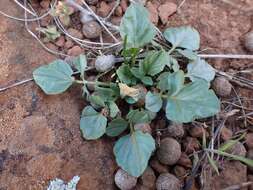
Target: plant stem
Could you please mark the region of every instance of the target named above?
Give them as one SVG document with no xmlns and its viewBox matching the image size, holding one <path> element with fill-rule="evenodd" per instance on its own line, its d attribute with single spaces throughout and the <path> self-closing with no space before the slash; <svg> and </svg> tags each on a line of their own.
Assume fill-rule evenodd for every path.
<svg viewBox="0 0 253 190">
<path fill-rule="evenodd" d="M 134 133 L 134 128 L 132 123 L 130 123 L 130 130 L 131 134 Z"/>
<path fill-rule="evenodd" d="M 168 52 L 169 56 L 176 48 L 176 46 L 173 46 Z"/>
</svg>

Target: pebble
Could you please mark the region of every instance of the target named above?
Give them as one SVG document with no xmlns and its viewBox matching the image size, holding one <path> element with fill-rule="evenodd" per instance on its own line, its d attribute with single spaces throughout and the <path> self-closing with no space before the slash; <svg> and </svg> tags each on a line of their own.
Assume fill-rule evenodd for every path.
<svg viewBox="0 0 253 190">
<path fill-rule="evenodd" d="M 155 158 L 153 158 L 152 160 L 151 158 L 150 165 L 158 174 L 159 172 L 159 174 L 168 172 L 168 167 L 162 164 Z"/>
<path fill-rule="evenodd" d="M 89 39 L 97 38 L 101 35 L 102 31 L 101 26 L 95 21 L 91 21 L 86 23 L 83 25 L 82 31 L 85 37 Z"/>
<path fill-rule="evenodd" d="M 64 47 L 65 43 L 65 39 L 64 36 L 61 36 L 56 40 L 55 45 L 57 45 L 59 47 Z"/>
<path fill-rule="evenodd" d="M 230 82 L 224 77 L 216 77 L 212 84 L 212 87 L 217 95 L 222 97 L 226 97 L 230 95 L 232 90 L 232 86 Z"/>
<path fill-rule="evenodd" d="M 65 49 L 69 49 L 74 46 L 74 45 L 73 41 L 69 38 L 66 38 L 66 40 L 64 46 Z"/>
<path fill-rule="evenodd" d="M 115 182 L 118 188 L 122 190 L 129 190 L 136 186 L 137 180 L 137 178 L 129 175 L 127 172 L 121 169 L 118 169 L 118 170 L 115 175 Z"/>
<path fill-rule="evenodd" d="M 159 176 L 156 182 L 156 186 L 157 190 L 179 190 L 181 189 L 181 185 L 179 179 L 177 178 L 173 175 L 169 173 L 164 173 L 160 175 Z"/>
<path fill-rule="evenodd" d="M 188 154 L 182 153 L 177 163 L 182 166 L 186 167 L 187 168 L 191 168 L 192 167 L 192 163 L 191 159 L 186 155 Z"/>
<path fill-rule="evenodd" d="M 155 187 L 156 177 L 154 172 L 152 168 L 148 166 L 142 175 L 139 179 L 140 183 L 142 189 L 155 189 Z"/>
<path fill-rule="evenodd" d="M 159 16 L 163 24 L 166 24 L 168 22 L 169 16 L 170 16 L 176 12 L 177 10 L 177 5 L 174 3 L 170 2 L 166 2 L 166 3 L 159 6 L 158 11 L 159 12 Z"/>
<path fill-rule="evenodd" d="M 181 138 L 183 137 L 185 132 L 183 126 L 183 124 L 175 123 L 173 122 L 172 124 L 168 126 L 167 131 L 168 129 L 168 135 L 175 138 Z"/>
<path fill-rule="evenodd" d="M 233 135 L 233 132 L 231 130 L 224 126 L 223 128 L 222 126 L 221 133 L 221 138 L 223 141 L 227 141 L 231 139 Z"/>
<path fill-rule="evenodd" d="M 168 165 L 172 165 L 176 163 L 179 159 L 181 155 L 181 147 L 180 145 L 175 139 L 167 137 L 167 138 L 162 139 L 161 142 L 160 146 L 157 151 L 157 157 L 159 161 L 163 164 Z"/>
<path fill-rule="evenodd" d="M 73 28 L 69 28 L 67 31 L 70 35 L 76 38 L 80 39 L 84 38 L 83 37 L 82 33 L 77 30 Z"/>
<path fill-rule="evenodd" d="M 237 142 L 237 143 L 228 149 L 227 152 L 231 154 L 245 157 L 247 152 L 244 146 L 241 142 Z"/>
<path fill-rule="evenodd" d="M 97 10 L 97 14 L 102 17 L 105 17 L 110 13 L 111 9 L 111 8 L 106 2 L 102 1 L 100 4 L 99 8 Z"/>
<path fill-rule="evenodd" d="M 173 173 L 179 178 L 181 178 L 187 175 L 185 174 L 187 173 L 184 167 L 177 165 L 173 168 Z"/>
<path fill-rule="evenodd" d="M 78 45 L 72 47 L 72 48 L 68 50 L 67 54 L 70 56 L 77 56 L 83 53 L 83 51 L 80 46 L 76 46 Z"/>
<path fill-rule="evenodd" d="M 208 133 L 206 131 L 203 127 L 198 127 L 194 126 L 190 128 L 189 132 L 192 137 L 199 138 L 203 138 L 204 133 L 206 137 L 208 137 Z"/>
<path fill-rule="evenodd" d="M 154 24 L 157 25 L 159 20 L 158 11 L 158 4 L 154 2 L 148 1 L 146 6 L 149 12 L 150 21 Z"/>
<path fill-rule="evenodd" d="M 192 152 L 196 151 L 200 149 L 200 144 L 198 140 L 197 139 L 197 138 L 190 137 L 186 137 L 186 138 L 183 142 L 184 149 L 186 153 L 194 153 Z"/>
</svg>

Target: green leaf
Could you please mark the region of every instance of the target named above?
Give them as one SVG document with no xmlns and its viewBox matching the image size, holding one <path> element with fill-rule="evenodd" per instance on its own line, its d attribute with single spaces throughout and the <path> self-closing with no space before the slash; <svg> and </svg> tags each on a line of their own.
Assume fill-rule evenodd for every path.
<svg viewBox="0 0 253 190">
<path fill-rule="evenodd" d="M 132 110 L 127 114 L 127 118 L 129 121 L 130 122 L 134 124 L 143 123 L 149 123 L 151 120 L 149 115 L 146 111 Z"/>
<path fill-rule="evenodd" d="M 114 117 L 118 116 L 117 115 L 120 111 L 116 103 L 112 101 L 109 101 L 108 104 L 109 109 L 110 113 L 110 117 L 114 118 Z"/>
<path fill-rule="evenodd" d="M 87 63 L 86 56 L 82 54 L 80 55 L 73 60 L 73 63 L 75 67 L 80 73 L 81 78 L 85 77 L 84 76 L 84 73 L 87 67 Z"/>
<path fill-rule="evenodd" d="M 246 158 L 244 157 L 231 154 L 218 150 L 210 150 L 208 151 L 213 152 L 220 155 L 228 157 L 234 160 L 240 161 L 251 167 L 253 167 L 253 160 L 251 159 Z"/>
<path fill-rule="evenodd" d="M 106 134 L 111 137 L 114 137 L 119 135 L 124 132 L 127 128 L 128 126 L 128 122 L 125 120 L 121 118 L 117 118 L 113 120 L 109 123 L 107 128 L 106 129 Z"/>
<path fill-rule="evenodd" d="M 190 81 L 194 81 L 198 79 L 203 79 L 207 81 L 207 82 L 211 82 L 214 78 L 215 76 L 215 72 L 214 68 L 210 65 L 204 60 L 199 58 L 195 61 L 188 64 L 187 67 L 188 72 L 186 76 L 187 76 L 192 80 Z"/>
<path fill-rule="evenodd" d="M 47 28 L 40 28 L 36 29 L 38 30 L 44 34 L 45 34 L 47 42 L 48 41 L 54 41 L 59 37 L 61 36 L 60 32 L 58 32 L 56 26 L 47 26 Z"/>
<path fill-rule="evenodd" d="M 107 118 L 101 114 L 95 111 L 91 106 L 86 106 L 88 107 L 85 107 L 82 113 L 81 119 L 80 122 L 80 128 L 82 132 L 83 137 L 88 140 L 98 139 L 100 137 L 106 132 Z"/>
<path fill-rule="evenodd" d="M 57 60 L 47 65 L 42 66 L 33 71 L 33 77 L 37 85 L 39 85 L 46 94 L 57 94 L 61 93 L 65 91 L 71 86 L 74 81 L 74 79 L 72 76 L 73 72 L 71 68 L 68 64 L 61 60 Z"/>
<path fill-rule="evenodd" d="M 144 84 L 150 86 L 154 85 L 153 84 L 153 81 L 151 77 L 146 76 L 141 79 L 141 80 L 143 83 Z"/>
<path fill-rule="evenodd" d="M 218 175 L 219 175 L 219 171 L 215 161 L 210 157 L 208 153 L 207 152 L 207 157 L 210 164 L 211 165 Z"/>
<path fill-rule="evenodd" d="M 177 49 L 177 53 L 178 52 L 185 57 L 190 60 L 194 60 L 193 61 L 197 59 L 198 59 L 198 57 L 197 53 L 196 53 L 192 51 L 187 49 L 181 50 L 182 49 Z"/>
<path fill-rule="evenodd" d="M 117 85 L 113 84 L 109 84 L 111 85 L 108 87 L 101 87 L 96 85 L 95 88 L 95 92 L 106 102 L 111 101 L 115 101 L 120 95 L 120 91 Z"/>
<path fill-rule="evenodd" d="M 171 73 L 169 72 L 165 72 L 161 73 L 157 79 L 158 79 L 158 83 L 157 85 L 158 89 L 162 90 L 160 91 L 165 91 L 169 89 L 168 78 Z"/>
<path fill-rule="evenodd" d="M 126 85 L 134 84 L 136 83 L 136 79 L 132 73 L 129 66 L 127 65 L 123 65 L 119 67 L 116 72 L 118 77 L 119 77 L 119 80 L 123 83 L 128 84 Z"/>
<path fill-rule="evenodd" d="M 169 61 L 166 65 L 169 67 L 172 67 L 173 71 L 175 72 L 179 70 L 180 68 L 179 64 L 178 63 L 177 59 L 176 59 L 170 55 L 168 55 Z"/>
<path fill-rule="evenodd" d="M 105 102 L 104 101 L 100 96 L 96 95 L 91 95 L 90 97 L 89 95 L 89 100 L 91 103 L 92 104 L 93 104 L 100 107 L 105 107 Z"/>
<path fill-rule="evenodd" d="M 234 140 L 229 140 L 225 142 L 225 143 L 220 146 L 218 150 L 221 151 L 226 151 L 232 147 L 245 137 L 246 133 L 243 134 L 238 138 Z"/>
<path fill-rule="evenodd" d="M 162 98 L 158 95 L 160 94 L 156 94 L 149 92 L 148 92 L 145 98 L 145 107 L 146 109 L 151 111 L 152 112 L 159 112 L 159 111 L 161 108 L 163 103 Z"/>
<path fill-rule="evenodd" d="M 163 71 L 166 64 L 170 63 L 170 61 L 168 55 L 165 51 L 161 50 L 162 51 L 153 51 L 149 53 L 141 63 L 140 66 L 141 73 L 143 73 L 143 75 L 147 75 L 154 76 L 159 73 Z"/>
<path fill-rule="evenodd" d="M 220 108 L 220 104 L 219 99 L 218 99 L 213 91 L 208 89 L 208 83 L 207 83 L 203 81 L 198 81 L 191 83 L 182 88 L 179 92 L 168 97 L 167 101 L 166 110 L 166 117 L 170 120 L 177 122 L 186 123 L 193 121 L 195 119 L 204 118 L 215 115 L 215 114 L 219 112 Z"/>
<path fill-rule="evenodd" d="M 132 3 L 128 8 L 125 13 L 121 21 L 120 28 L 120 34 L 122 39 L 125 39 L 126 35 L 127 37 L 126 47 L 128 48 L 138 48 L 143 46 L 152 41 L 156 34 L 156 31 L 154 25 L 150 22 L 149 17 L 148 11 L 141 5 L 136 3 Z"/>
<path fill-rule="evenodd" d="M 155 142 L 151 135 L 146 133 L 147 134 L 145 134 L 138 130 L 139 131 L 136 131 L 131 134 L 121 137 L 116 143 L 113 150 L 116 158 L 117 164 L 124 170 L 128 173 L 133 176 L 138 177 L 143 173 L 147 166 L 149 159 L 150 158 L 152 153 L 155 149 Z"/>
<path fill-rule="evenodd" d="M 170 42 L 173 46 L 174 48 L 179 47 L 185 48 L 191 50 L 198 50 L 200 46 L 200 37 L 198 31 L 193 28 L 189 26 L 184 26 L 180 27 L 175 27 L 169 28 L 165 30 L 164 35 L 165 39 Z"/>
</svg>

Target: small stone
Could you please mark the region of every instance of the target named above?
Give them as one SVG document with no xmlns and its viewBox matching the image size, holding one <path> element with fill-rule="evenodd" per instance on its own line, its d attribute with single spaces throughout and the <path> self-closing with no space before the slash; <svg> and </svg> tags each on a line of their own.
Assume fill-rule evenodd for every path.
<svg viewBox="0 0 253 190">
<path fill-rule="evenodd" d="M 119 26 L 121 22 L 121 17 L 112 17 L 111 19 L 111 23 L 115 25 Z"/>
<path fill-rule="evenodd" d="M 163 173 L 167 173 L 168 171 L 168 167 L 164 165 L 163 165 L 155 158 L 153 158 L 152 160 L 151 158 L 150 165 L 156 172 L 160 174 Z"/>
<path fill-rule="evenodd" d="M 204 133 L 206 138 L 207 137 L 208 137 L 207 133 L 208 134 L 204 128 L 202 127 L 198 127 L 194 126 L 190 128 L 189 132 L 192 137 L 199 138 L 203 138 Z"/>
<path fill-rule="evenodd" d="M 57 155 L 52 153 L 48 154 L 46 154 L 37 156 L 28 161 L 27 165 L 26 167 L 29 175 L 43 178 L 45 180 L 53 179 L 57 177 L 59 174 L 61 170 L 61 167 L 63 163 L 62 159 Z"/>
<path fill-rule="evenodd" d="M 232 90 L 232 86 L 230 82 L 224 77 L 219 77 L 215 78 L 215 79 L 212 84 L 212 88 L 213 88 L 216 94 L 222 97 L 226 97 L 229 96 Z"/>
<path fill-rule="evenodd" d="M 72 48 L 68 50 L 67 54 L 70 56 L 77 56 L 83 53 L 83 49 L 82 51 L 81 47 L 77 46 L 73 46 Z"/>
<path fill-rule="evenodd" d="M 58 51 L 58 47 L 52 43 L 48 42 L 50 43 L 47 43 L 45 44 L 47 48 L 48 48 L 53 51 Z"/>
<path fill-rule="evenodd" d="M 159 18 L 158 13 L 158 5 L 152 2 L 148 1 L 146 6 L 150 14 L 149 13 L 150 20 L 153 24 L 157 25 L 158 23 Z"/>
<path fill-rule="evenodd" d="M 147 133 L 152 134 L 152 131 L 150 125 L 147 123 L 138 123 L 140 124 L 135 124 L 134 127 L 135 130 L 140 130 L 144 133 Z"/>
<path fill-rule="evenodd" d="M 231 154 L 240 156 L 245 157 L 247 152 L 244 146 L 241 142 L 238 142 L 235 144 L 226 151 Z"/>
<path fill-rule="evenodd" d="M 43 0 L 40 2 L 40 6 L 44 9 L 48 9 L 50 5 L 50 0 Z"/>
<path fill-rule="evenodd" d="M 223 128 L 222 126 L 221 133 L 221 137 L 223 141 L 227 141 L 231 139 L 233 135 L 233 132 L 231 130 L 224 126 Z"/>
<path fill-rule="evenodd" d="M 184 167 L 177 165 L 173 168 L 173 170 L 174 174 L 179 178 L 185 177 L 187 172 L 186 171 Z"/>
<path fill-rule="evenodd" d="M 187 168 L 191 168 L 192 166 L 192 162 L 188 156 L 186 155 L 188 154 L 182 153 L 177 163 L 182 166 L 186 167 Z"/>
<path fill-rule="evenodd" d="M 247 51 L 248 49 L 249 52 L 253 52 L 253 31 L 249 31 L 244 37 L 243 35 L 243 41 L 242 39 L 243 44 Z"/>
<path fill-rule="evenodd" d="M 179 179 L 178 179 L 173 175 L 169 173 L 165 173 L 160 175 L 159 176 L 156 182 L 156 186 L 157 190 L 179 190 L 181 189 L 181 185 Z"/>
<path fill-rule="evenodd" d="M 198 138 L 187 137 L 183 143 L 184 148 L 186 153 L 192 153 L 200 149 L 200 144 L 198 140 L 196 139 Z"/>
<path fill-rule="evenodd" d="M 156 177 L 154 171 L 148 166 L 142 175 L 139 179 L 140 180 L 140 184 L 142 187 L 142 189 L 155 189 L 155 188 Z"/>
<path fill-rule="evenodd" d="M 166 24 L 168 21 L 169 16 L 170 16 L 176 12 L 177 10 L 177 5 L 174 3 L 170 2 L 166 2 L 165 4 L 160 5 L 158 9 L 159 13 L 159 16 L 163 24 Z"/>
<path fill-rule="evenodd" d="M 181 147 L 180 145 L 175 139 L 167 137 L 167 138 L 162 139 L 161 142 L 160 146 L 157 151 L 157 156 L 159 161 L 163 164 L 168 165 L 172 165 L 176 163 L 179 159 L 181 154 Z"/>
<path fill-rule="evenodd" d="M 167 129 L 168 129 L 168 135 L 175 138 L 181 138 L 183 137 L 185 132 L 184 131 L 183 124 L 173 122 L 171 125 L 169 125 Z"/>
<path fill-rule="evenodd" d="M 106 17 L 109 13 L 111 9 L 111 8 L 106 2 L 102 1 L 100 4 L 100 5 L 97 11 L 97 14 L 102 17 Z"/>
<path fill-rule="evenodd" d="M 249 148 L 247 149 L 253 149 L 253 133 L 247 133 L 246 138 L 246 142 L 245 142 L 247 147 Z"/>
<path fill-rule="evenodd" d="M 250 149 L 247 153 L 247 158 L 253 160 L 253 149 Z M 248 166 L 249 171 L 253 172 L 253 167 Z"/>
<path fill-rule="evenodd" d="M 59 47 L 64 47 L 65 43 L 65 39 L 64 36 L 61 36 L 56 40 L 55 45 L 57 45 Z"/>
<path fill-rule="evenodd" d="M 80 20 L 82 24 L 86 24 L 87 22 L 94 21 L 94 17 L 93 17 L 90 15 L 86 14 L 86 12 L 81 12 L 80 15 Z"/>
<path fill-rule="evenodd" d="M 69 49 L 74 46 L 74 45 L 73 41 L 69 38 L 68 37 L 64 45 L 64 48 Z"/>
<path fill-rule="evenodd" d="M 102 31 L 101 26 L 95 21 L 90 21 L 83 25 L 82 31 L 85 37 L 89 39 L 97 38 L 101 35 Z"/>
<path fill-rule="evenodd" d="M 69 34 L 70 35 L 76 38 L 80 39 L 84 38 L 83 37 L 82 33 L 77 30 L 73 28 L 69 28 L 67 31 Z"/>
<path fill-rule="evenodd" d="M 113 67 L 115 63 L 115 56 L 113 55 L 100 55 L 102 56 L 98 56 L 96 59 L 95 63 L 95 67 L 98 72 L 103 72 L 107 71 Z"/>
<path fill-rule="evenodd" d="M 121 0 L 120 5 L 124 13 L 127 9 L 128 7 L 128 5 L 127 0 Z"/>
<path fill-rule="evenodd" d="M 121 6 L 118 6 L 115 11 L 115 15 L 119 17 L 121 17 L 123 15 L 123 11 Z"/>
<path fill-rule="evenodd" d="M 86 0 L 86 2 L 90 5 L 96 5 L 98 2 L 98 0 Z"/>
<path fill-rule="evenodd" d="M 51 16 L 47 16 L 43 18 L 40 20 L 40 21 L 41 26 L 44 27 L 48 27 L 46 26 L 50 25 L 51 20 L 52 22 L 52 17 Z"/>
<path fill-rule="evenodd" d="M 115 175 L 115 182 L 118 188 L 120 188 L 122 190 L 129 190 L 136 186 L 137 180 L 137 178 L 129 175 L 128 173 L 121 169 L 118 169 L 118 170 Z"/>
<path fill-rule="evenodd" d="M 87 86 L 88 90 L 93 91 L 95 90 L 95 85 L 93 84 L 87 84 Z M 94 75 L 92 75 L 90 76 L 85 80 L 90 81 L 94 82 L 96 78 L 96 76 Z"/>
</svg>

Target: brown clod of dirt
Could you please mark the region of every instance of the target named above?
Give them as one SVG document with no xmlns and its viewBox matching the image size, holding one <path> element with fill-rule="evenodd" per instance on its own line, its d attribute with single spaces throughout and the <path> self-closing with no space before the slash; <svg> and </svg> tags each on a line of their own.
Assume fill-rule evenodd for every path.
<svg viewBox="0 0 253 190">
<path fill-rule="evenodd" d="M 179 190 L 181 189 L 181 185 L 179 179 L 177 178 L 173 175 L 169 173 L 164 173 L 160 175 L 159 176 L 156 182 L 156 186 L 157 190 Z"/>
<path fill-rule="evenodd" d="M 175 123 L 173 123 L 167 127 L 168 132 L 166 134 L 168 133 L 168 137 L 169 136 L 176 138 L 181 138 L 183 137 L 185 133 L 184 129 L 183 124 Z"/>
<path fill-rule="evenodd" d="M 139 179 L 139 184 L 137 185 L 141 188 L 139 189 L 155 189 L 155 187 L 156 177 L 154 172 L 152 168 L 151 167 L 147 167 L 143 174 L 142 175 Z"/>
<path fill-rule="evenodd" d="M 232 86 L 230 82 L 224 77 L 219 77 L 215 78 L 215 79 L 212 84 L 212 87 L 217 95 L 222 97 L 226 97 L 230 95 L 232 90 Z"/>
<path fill-rule="evenodd" d="M 159 6 L 158 10 L 159 12 L 159 16 L 161 20 L 164 25 L 167 24 L 169 17 L 177 11 L 177 5 L 174 3 L 171 2 L 167 2 Z"/>
<path fill-rule="evenodd" d="M 129 190 L 133 188 L 133 186 L 134 188 L 137 182 L 137 178 L 129 175 L 127 172 L 121 169 L 119 169 L 115 175 L 115 182 L 118 188 L 120 188 L 122 190 Z"/>
<path fill-rule="evenodd" d="M 244 46 L 249 52 L 253 52 L 253 30 L 249 31 L 249 32 L 244 35 L 246 36 L 243 36 L 242 41 Z"/>
<path fill-rule="evenodd" d="M 95 21 L 91 21 L 86 23 L 83 25 L 82 31 L 85 37 L 89 39 L 92 39 L 97 38 L 101 35 L 102 31 L 101 26 Z"/>
<path fill-rule="evenodd" d="M 152 23 L 156 25 L 158 24 L 159 17 L 158 14 L 158 8 L 159 4 L 154 2 L 148 1 L 146 6 L 149 12 L 149 16 Z"/>
</svg>

